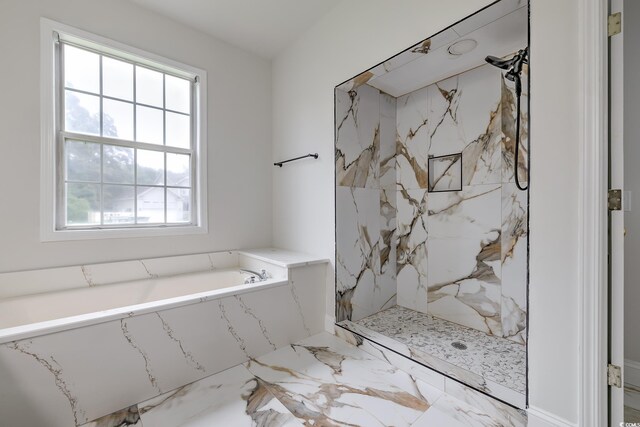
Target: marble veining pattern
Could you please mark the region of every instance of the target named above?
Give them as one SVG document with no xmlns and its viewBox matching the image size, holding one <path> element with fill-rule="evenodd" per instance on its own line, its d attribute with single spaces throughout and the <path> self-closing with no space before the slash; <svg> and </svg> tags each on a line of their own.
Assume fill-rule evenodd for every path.
<svg viewBox="0 0 640 427">
<path fill-rule="evenodd" d="M 458 191 L 462 190 L 462 154 L 454 154 L 450 155 L 430 158 L 428 167 L 429 175 L 429 191 L 439 192 L 442 191 Z"/>
<path fill-rule="evenodd" d="M 427 87 L 398 98 L 397 103 L 397 131 L 398 137 L 396 147 L 396 177 L 399 190 L 428 188 L 428 175 L 427 170 L 429 150 L 429 129 L 430 125 L 427 102 Z"/>
<path fill-rule="evenodd" d="M 316 302 L 324 298 L 325 265 L 312 263 L 282 270 L 289 276 L 289 283 L 278 287 L 257 289 L 235 296 L 231 295 L 186 305 L 119 318 L 11 342 L 0 345 L 0 382 L 11 391 L 0 398 L 0 410 L 7 425 L 67 427 L 96 420 L 94 425 L 106 426 L 114 420 L 132 425 L 140 424 L 133 415 L 115 415 L 108 420 L 99 418 L 114 411 L 192 382 L 299 340 L 322 330 L 323 307 Z M 205 269 L 238 266 L 238 253 L 186 256 L 178 261 L 163 259 L 143 261 L 151 274 L 163 276 L 189 268 Z M 125 265 L 122 271 L 110 273 L 104 265 L 95 269 L 89 265 L 86 271 L 96 272 L 101 286 L 110 277 L 116 280 L 134 274 L 149 275 L 138 260 Z M 82 268 L 78 267 L 53 271 L 52 275 L 69 275 L 83 281 Z M 258 270 L 261 263 L 271 271 L 267 260 L 247 265 Z M 44 270 L 29 276 L 39 280 Z"/>
<path fill-rule="evenodd" d="M 128 427 L 126 426 L 142 427 L 142 423 L 137 405 L 132 405 L 132 406 L 105 416 L 84 425 L 81 427 Z"/>
<path fill-rule="evenodd" d="M 143 424 L 160 427 L 172 427 L 180 425 L 199 426 L 221 425 L 246 426 L 302 426 L 292 414 L 266 388 L 264 382 L 254 376 L 241 364 L 227 370 L 138 404 L 141 419 Z"/>
<path fill-rule="evenodd" d="M 427 232 L 426 215 L 428 194 L 426 189 L 403 190 L 397 192 L 397 232 L 398 236 L 397 245 L 397 276 L 398 304 L 418 311 L 427 312 L 428 260 L 427 253 Z"/>
<path fill-rule="evenodd" d="M 155 314 L 161 322 L 163 330 L 164 330 L 169 338 L 179 347 L 180 351 L 189 365 L 195 369 L 204 373 L 206 370 L 195 358 L 192 353 L 185 349 L 185 344 L 176 336 L 176 332 L 173 330 L 169 324 L 162 316 L 159 312 L 155 312 Z"/>
<path fill-rule="evenodd" d="M 524 346 L 502 338 L 492 337 L 473 329 L 462 327 L 454 323 L 398 306 L 395 306 L 355 323 L 397 341 L 411 348 L 435 357 L 521 393 L 525 393 L 526 371 L 526 354 Z M 461 342 L 468 346 L 466 350 L 459 350 L 452 346 L 452 342 Z"/>
<path fill-rule="evenodd" d="M 374 98 L 375 89 L 364 83 L 359 86 L 351 101 L 362 109 L 364 101 L 372 104 L 367 110 L 379 112 L 379 120 L 368 120 L 380 125 L 379 160 L 371 159 L 368 170 L 377 171 L 377 180 L 358 182 L 340 180 L 340 153 L 348 148 L 359 153 L 365 145 L 358 139 L 339 136 L 336 141 L 338 183 L 337 194 L 337 321 L 360 319 L 388 307 L 393 303 L 521 343 L 526 342 L 527 230 L 528 196 L 514 187 L 512 165 L 515 110 L 513 87 L 496 68 L 487 65 L 476 68 L 397 98 L 395 104 L 396 137 L 394 151 L 389 151 L 389 122 L 393 115 L 393 103 L 385 93 Z M 380 188 L 380 219 L 373 214 L 376 195 L 359 187 Z M 436 163 L 432 156 L 447 156 L 461 152 L 462 162 Z M 526 154 L 527 130 L 525 125 L 521 131 L 523 141 L 522 156 Z M 390 192 L 388 177 L 395 171 L 395 194 Z M 526 118 L 527 93 L 523 97 L 523 124 Z M 391 274 L 392 257 L 395 249 L 395 275 Z M 451 188 L 455 184 L 459 191 L 436 192 Z M 429 172 L 434 183 L 429 189 Z M 428 44 L 415 46 L 417 52 L 424 47 Z M 393 167 L 388 166 L 388 159 L 393 159 Z M 391 291 L 395 281 L 396 293 Z"/>
<path fill-rule="evenodd" d="M 79 406 L 77 397 L 65 379 L 63 367 L 59 364 L 53 356 L 48 356 L 40 355 L 29 348 L 33 341 L 25 342 L 13 342 L 5 345 L 8 348 L 14 350 L 33 359 L 53 376 L 57 388 L 64 396 L 68 402 L 76 425 L 86 421 L 86 412 Z"/>
<path fill-rule="evenodd" d="M 363 352 L 328 334 L 323 334 L 246 363 L 251 372 L 264 381 L 268 389 L 299 419 L 306 425 L 326 425 L 409 426 L 441 395 L 440 391 L 413 378 L 398 369 Z"/>
<path fill-rule="evenodd" d="M 123 334 L 126 340 L 132 348 L 136 350 L 144 361 L 144 368 L 150 383 L 158 392 L 162 393 L 162 390 L 158 384 L 158 381 L 155 375 L 151 366 L 150 358 L 148 354 L 136 341 L 130 332 L 127 325 L 127 321 L 124 319 L 120 319 L 120 326 Z"/>
<path fill-rule="evenodd" d="M 194 427 L 218 425 L 222 426 L 289 427 L 307 425 L 330 426 L 452 426 L 462 425 L 524 427 L 526 424 L 514 409 L 504 409 L 500 402 L 486 402 L 465 390 L 452 387 L 450 395 L 375 357 L 329 334 L 321 333 L 258 358 L 181 387 L 88 423 L 85 427 L 111 427 L 134 426 L 174 427 L 181 425 Z"/>
<path fill-rule="evenodd" d="M 341 91 L 336 92 L 336 116 L 339 121 L 336 131 L 337 233 L 337 284 L 336 317 L 340 319 L 358 319 L 394 305 L 396 301 L 396 252 L 397 242 L 395 182 L 396 178 L 396 99 L 367 85 L 360 85 L 348 93 Z"/>
<path fill-rule="evenodd" d="M 517 110 L 515 90 L 513 83 L 505 79 L 504 74 L 501 77 L 501 122 L 502 138 L 501 142 L 502 148 L 502 182 L 515 182 L 515 176 L 514 172 L 515 162 L 515 149 L 516 117 Z M 528 141 L 529 137 L 528 126 L 529 117 L 528 110 L 528 65 L 523 66 L 522 83 L 523 90 L 521 98 L 520 146 L 518 168 L 518 175 L 520 182 L 526 185 L 528 178 Z"/>
<path fill-rule="evenodd" d="M 336 90 L 336 169 L 338 185 L 365 188 L 379 188 L 380 115 L 379 91 L 369 86 L 365 85 L 348 92 Z"/>
</svg>

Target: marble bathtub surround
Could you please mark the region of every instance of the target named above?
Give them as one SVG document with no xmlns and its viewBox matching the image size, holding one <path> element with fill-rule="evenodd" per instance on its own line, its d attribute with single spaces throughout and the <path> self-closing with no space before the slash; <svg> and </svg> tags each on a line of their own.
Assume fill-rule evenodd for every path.
<svg viewBox="0 0 640 427">
<path fill-rule="evenodd" d="M 81 324 L 73 328 L 0 344 L 0 382 L 13 392 L 0 398 L 0 410 L 7 425 L 46 425 L 50 427 L 65 427 L 83 424 L 139 402 L 169 391 L 295 342 L 322 330 L 323 307 L 316 302 L 323 299 L 326 265 L 311 257 L 275 253 L 263 250 L 260 256 L 273 255 L 272 266 L 295 265 L 287 270 L 287 280 L 280 286 L 255 289 L 247 292 L 141 314 L 135 314 L 86 326 Z M 134 414 L 111 417 L 135 425 Z M 253 402 L 257 404 L 261 391 L 257 390 Z M 96 393 L 96 384 L 100 384 L 100 393 Z M 258 264 L 247 267 L 255 269 Z"/>
</svg>

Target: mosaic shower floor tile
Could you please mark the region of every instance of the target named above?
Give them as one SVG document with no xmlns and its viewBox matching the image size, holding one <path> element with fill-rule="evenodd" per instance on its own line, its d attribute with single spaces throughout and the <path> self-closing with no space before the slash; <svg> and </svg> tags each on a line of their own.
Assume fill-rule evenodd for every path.
<svg viewBox="0 0 640 427">
<path fill-rule="evenodd" d="M 401 307 L 395 306 L 353 323 L 392 339 L 412 349 L 424 353 L 481 376 L 486 379 L 523 394 L 526 390 L 526 351 L 525 346 L 510 340 L 493 336 L 426 314 Z"/>
</svg>

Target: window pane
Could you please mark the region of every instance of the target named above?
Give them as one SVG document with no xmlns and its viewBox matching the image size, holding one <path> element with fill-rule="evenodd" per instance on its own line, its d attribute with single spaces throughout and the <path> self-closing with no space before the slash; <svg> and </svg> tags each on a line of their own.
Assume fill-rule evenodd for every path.
<svg viewBox="0 0 640 427">
<path fill-rule="evenodd" d="M 134 184 L 134 149 L 132 148 L 108 145 L 103 145 L 103 181 L 107 183 L 111 183 Z"/>
<path fill-rule="evenodd" d="M 93 225 L 100 224 L 100 184 L 72 183 L 66 184 L 66 203 L 67 225 Z"/>
<path fill-rule="evenodd" d="M 164 195 L 165 189 L 156 187 L 141 187 L 137 187 L 137 223 L 161 223 L 165 222 L 164 215 Z"/>
<path fill-rule="evenodd" d="M 133 101 L 133 65 L 122 61 L 103 56 L 102 62 L 103 82 L 103 94 L 107 96 Z"/>
<path fill-rule="evenodd" d="M 100 97 L 66 90 L 65 93 L 65 131 L 95 135 L 100 135 Z"/>
<path fill-rule="evenodd" d="M 163 145 L 163 115 L 162 110 L 140 106 L 136 106 L 136 141 L 156 144 Z"/>
<path fill-rule="evenodd" d="M 166 145 L 175 147 L 186 148 L 190 148 L 190 116 L 170 112 L 166 112 Z"/>
<path fill-rule="evenodd" d="M 129 140 L 133 140 L 133 104 L 107 99 L 103 99 L 103 136 L 125 139 Z"/>
<path fill-rule="evenodd" d="M 167 153 L 167 185 L 186 187 L 190 187 L 190 155 Z"/>
<path fill-rule="evenodd" d="M 104 224 L 130 224 L 135 222 L 134 207 L 134 199 L 135 187 L 131 186 L 115 185 L 103 185 L 103 218 Z"/>
<path fill-rule="evenodd" d="M 166 106 L 165 108 L 189 114 L 190 113 L 191 89 L 191 83 L 187 80 L 169 75 L 165 75 Z"/>
<path fill-rule="evenodd" d="M 191 201 L 190 196 L 191 190 L 187 189 L 167 188 L 167 222 L 172 223 L 191 222 L 191 208 L 190 210 Z"/>
<path fill-rule="evenodd" d="M 100 166 L 101 161 L 100 148 L 100 144 L 94 143 L 67 140 L 65 144 L 66 170 L 66 180 L 73 181 L 83 181 L 100 182 L 101 169 Z"/>
<path fill-rule="evenodd" d="M 137 183 L 144 185 L 164 185 L 164 152 L 159 152 L 147 150 L 137 150 Z"/>
<path fill-rule="evenodd" d="M 99 81 L 99 72 L 100 62 L 98 54 L 63 44 L 64 48 L 64 67 L 65 87 L 72 88 L 88 92 L 99 93 L 100 88 Z"/>
<path fill-rule="evenodd" d="M 153 71 L 143 67 L 136 66 L 136 102 L 163 108 L 163 74 L 159 72 Z"/>
</svg>

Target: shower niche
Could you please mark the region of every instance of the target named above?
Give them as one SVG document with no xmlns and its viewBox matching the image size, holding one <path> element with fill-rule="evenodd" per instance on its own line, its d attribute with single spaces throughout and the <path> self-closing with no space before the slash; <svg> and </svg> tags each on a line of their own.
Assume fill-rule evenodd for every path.
<svg viewBox="0 0 640 427">
<path fill-rule="evenodd" d="M 529 3 L 522 0 L 501 0 L 335 87 L 336 273 L 336 322 L 339 330 L 347 331 L 521 409 L 526 406 L 526 376 L 528 265 L 528 59 L 524 50 L 528 47 Z M 515 81 L 519 78 L 522 84 L 519 108 Z M 487 63 L 487 55 L 506 60 Z"/>
</svg>

